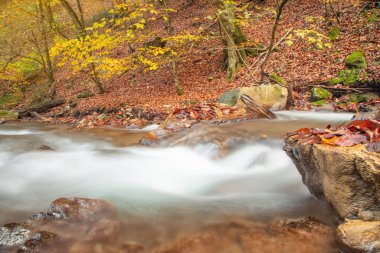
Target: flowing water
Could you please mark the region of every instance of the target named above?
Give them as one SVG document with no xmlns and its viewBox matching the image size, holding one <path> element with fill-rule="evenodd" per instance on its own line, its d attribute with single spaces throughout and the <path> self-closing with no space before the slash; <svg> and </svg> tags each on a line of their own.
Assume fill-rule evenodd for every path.
<svg viewBox="0 0 380 253">
<path fill-rule="evenodd" d="M 350 119 L 351 114 L 279 112 L 277 120 L 255 120 L 218 126 L 207 124 L 201 124 L 174 136 L 153 147 L 145 147 L 137 144 L 145 132 L 111 128 L 87 130 L 75 130 L 65 126 L 50 126 L 34 123 L 10 123 L 0 126 L 0 224 L 24 220 L 34 213 L 46 210 L 53 200 L 60 197 L 83 197 L 105 199 L 115 204 L 124 220 L 137 219 L 164 229 L 169 227 L 173 231 L 196 229 L 203 224 L 241 217 L 264 221 L 282 217 L 289 218 L 308 216 L 315 216 L 327 222 L 333 220 L 333 216 L 329 210 L 310 195 L 294 165 L 282 149 L 283 145 L 282 136 L 286 133 L 302 127 L 324 127 L 328 124 L 338 125 Z M 51 147 L 55 151 L 45 151 L 38 149 L 42 144 Z"/>
</svg>

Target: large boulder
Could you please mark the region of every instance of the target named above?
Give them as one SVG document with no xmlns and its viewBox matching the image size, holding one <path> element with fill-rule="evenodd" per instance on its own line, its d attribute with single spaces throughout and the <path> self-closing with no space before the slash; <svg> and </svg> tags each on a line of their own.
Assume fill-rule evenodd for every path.
<svg viewBox="0 0 380 253">
<path fill-rule="evenodd" d="M 287 100 L 288 92 L 286 88 L 278 84 L 265 84 L 261 85 L 248 87 L 242 87 L 225 93 L 220 97 L 219 102 L 220 103 L 228 104 L 232 106 L 235 105 L 244 108 L 247 106 L 239 99 L 242 94 L 247 95 L 253 99 L 259 104 L 263 106 L 268 109 L 275 110 L 281 110 L 285 109 Z"/>
<path fill-rule="evenodd" d="M 357 145 L 353 147 L 339 147 L 320 144 L 313 144 L 305 142 L 298 142 L 287 137 L 284 149 L 292 159 L 301 175 L 304 183 L 309 189 L 312 194 L 330 204 L 341 218 L 348 218 L 357 217 L 360 211 L 380 211 L 380 153 L 370 152 L 366 149 L 364 145 Z"/>
</svg>

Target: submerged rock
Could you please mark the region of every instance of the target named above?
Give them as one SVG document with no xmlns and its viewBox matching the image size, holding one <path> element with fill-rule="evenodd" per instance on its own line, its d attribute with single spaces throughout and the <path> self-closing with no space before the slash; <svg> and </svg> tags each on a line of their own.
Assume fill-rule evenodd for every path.
<svg viewBox="0 0 380 253">
<path fill-rule="evenodd" d="M 19 248 L 18 252 L 37 252 L 40 248 L 45 247 L 54 243 L 57 242 L 58 238 L 59 237 L 55 234 L 50 232 L 43 231 L 42 231 L 34 233 L 26 242 L 25 240 L 24 244 Z"/>
<path fill-rule="evenodd" d="M 110 217 L 116 215 L 116 209 L 108 202 L 103 200 L 82 198 L 61 198 L 52 202 L 48 210 L 47 215 L 53 217 L 57 219 L 67 219 L 85 221 L 95 221 L 102 217 Z"/>
<path fill-rule="evenodd" d="M 59 238 L 56 234 L 49 232 L 41 231 L 29 224 L 25 223 L 11 223 L 0 227 L 0 252 L 3 252 L 2 249 L 8 250 L 12 252 L 16 250 L 19 252 L 35 252 L 42 247 L 49 245 L 55 242 Z"/>
<path fill-rule="evenodd" d="M 324 200 L 332 206 L 341 218 L 357 217 L 359 211 L 368 210 L 376 211 L 380 210 L 380 153 L 368 152 L 364 145 L 359 145 L 352 147 L 338 147 L 320 144 L 300 143 L 287 139 L 286 144 L 284 149 L 294 162 L 298 170 L 302 176 L 303 183 L 309 188 L 310 192 L 318 198 Z"/>
<path fill-rule="evenodd" d="M 54 149 L 49 146 L 45 145 L 41 145 L 38 149 L 42 151 L 54 151 Z"/>
<path fill-rule="evenodd" d="M 315 218 L 309 217 L 296 220 L 277 220 L 268 225 L 264 223 L 242 220 L 228 222 L 209 226 L 201 231 L 172 241 L 159 246 L 152 251 L 156 253 L 166 253 L 170 252 L 181 253 L 194 252 L 199 253 L 222 252 L 244 253 L 248 252 L 253 253 L 280 253 L 278 252 L 288 253 L 292 252 L 305 253 L 337 253 L 333 246 L 333 230 L 328 226 L 323 224 Z"/>
<path fill-rule="evenodd" d="M 354 220 L 350 220 L 340 225 L 337 229 L 337 239 L 339 244 L 344 248 L 351 251 L 361 253 L 373 252 L 374 253 L 380 252 L 380 221 L 368 221 Z"/>
</svg>

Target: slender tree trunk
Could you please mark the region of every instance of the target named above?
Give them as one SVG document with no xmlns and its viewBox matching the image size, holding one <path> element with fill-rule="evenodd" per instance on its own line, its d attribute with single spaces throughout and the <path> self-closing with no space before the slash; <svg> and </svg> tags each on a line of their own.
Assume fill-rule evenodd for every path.
<svg viewBox="0 0 380 253">
<path fill-rule="evenodd" d="M 289 0 L 279 0 L 282 2 L 278 3 L 276 0 L 276 16 L 274 24 L 272 29 L 271 38 L 270 44 L 268 48 L 268 51 L 260 67 L 262 79 L 265 75 L 265 65 L 266 65 L 273 50 L 274 45 L 275 41 L 276 30 L 277 30 L 282 13 L 283 9 L 288 1 Z"/>
<path fill-rule="evenodd" d="M 233 78 L 237 68 L 244 63 L 247 56 L 246 50 L 239 48 L 242 43 L 246 41 L 246 39 L 236 21 L 236 15 L 235 6 L 232 1 L 228 0 L 218 0 L 218 8 L 217 15 L 220 27 L 221 34 L 223 38 L 225 46 L 223 60 L 223 69 L 227 71 L 227 75 L 229 79 Z"/>
<path fill-rule="evenodd" d="M 177 93 L 179 96 L 183 95 L 183 90 L 180 84 L 178 73 L 177 63 L 176 58 L 173 54 L 171 57 L 172 59 L 171 65 L 172 63 L 172 70 L 174 78 L 175 89 Z M 170 36 L 172 36 L 174 33 L 174 29 L 172 26 L 168 10 L 167 9 L 167 0 L 163 0 L 163 4 L 165 8 L 165 14 L 167 18 L 166 20 L 167 24 L 167 30 Z M 171 42 L 167 45 L 171 48 L 173 47 L 172 43 Z"/>
</svg>

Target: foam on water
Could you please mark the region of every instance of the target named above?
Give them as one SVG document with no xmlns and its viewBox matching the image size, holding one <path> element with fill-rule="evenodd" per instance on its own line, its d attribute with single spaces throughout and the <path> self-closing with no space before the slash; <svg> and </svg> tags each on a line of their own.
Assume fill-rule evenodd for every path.
<svg viewBox="0 0 380 253">
<path fill-rule="evenodd" d="M 344 113 L 326 112 L 322 112 L 302 111 L 279 111 L 275 113 L 277 115 L 279 120 L 306 120 L 310 121 L 329 122 L 347 122 L 351 120 L 354 114 L 350 113 Z"/>
<path fill-rule="evenodd" d="M 237 146 L 230 153 L 217 160 L 219 149 L 214 142 L 200 143 L 194 146 L 180 147 L 117 147 L 108 139 L 76 135 L 65 132 L 44 131 L 44 127 L 35 127 L 30 130 L 18 126 L 13 129 L 10 125 L 0 129 L 0 212 L 11 213 L 17 211 L 33 212 L 45 210 L 49 203 L 58 197 L 83 197 L 107 199 L 121 207 L 128 202 L 128 209 L 146 212 L 151 207 L 157 208 L 175 203 L 182 205 L 189 203 L 199 208 L 216 203 L 221 209 L 233 205 L 232 210 L 237 211 L 236 206 L 240 206 L 248 212 L 259 210 L 266 213 L 271 211 L 293 213 L 300 209 L 299 204 L 312 197 L 302 183 L 301 177 L 292 162 L 282 149 L 283 143 L 279 136 L 269 140 L 247 142 Z M 279 112 L 280 121 L 260 121 L 244 123 L 244 127 L 266 129 L 270 126 L 281 135 L 286 131 L 283 126 L 286 117 L 299 119 L 312 117 L 324 121 L 344 121 L 350 118 L 349 114 L 338 114 Z M 55 151 L 42 151 L 37 148 L 42 144 L 51 146 Z M 198 131 L 206 131 L 191 136 L 207 135 L 207 128 Z M 233 125 L 222 130 L 227 134 L 231 132 Z M 128 139 L 128 131 L 120 131 Z M 253 131 L 246 134 L 260 134 Z"/>
</svg>

